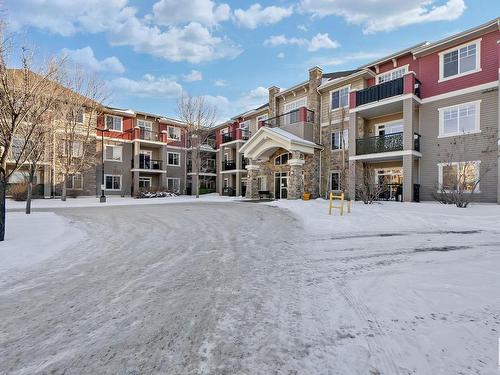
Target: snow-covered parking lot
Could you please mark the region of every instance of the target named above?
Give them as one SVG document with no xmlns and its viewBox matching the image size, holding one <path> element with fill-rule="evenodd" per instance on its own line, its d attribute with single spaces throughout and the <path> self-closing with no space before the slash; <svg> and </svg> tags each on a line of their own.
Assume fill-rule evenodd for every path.
<svg viewBox="0 0 500 375">
<path fill-rule="evenodd" d="M 0 373 L 29 374 L 40 373 L 221 374 L 498 374 L 498 344 L 500 333 L 500 205 L 475 205 L 465 210 L 430 203 L 416 204 L 387 203 L 368 206 L 356 203 L 352 213 L 343 217 L 327 215 L 327 203 L 322 200 L 257 204 L 210 199 L 204 202 L 183 201 L 174 204 L 110 205 L 103 207 L 44 208 L 53 212 L 35 212 L 29 222 L 21 213 L 8 212 L 8 240 L 0 246 L 7 260 L 0 271 Z M 28 228 L 21 226 L 32 226 L 41 239 L 38 250 Z M 63 229 L 48 236 L 39 234 L 51 226 Z"/>
</svg>

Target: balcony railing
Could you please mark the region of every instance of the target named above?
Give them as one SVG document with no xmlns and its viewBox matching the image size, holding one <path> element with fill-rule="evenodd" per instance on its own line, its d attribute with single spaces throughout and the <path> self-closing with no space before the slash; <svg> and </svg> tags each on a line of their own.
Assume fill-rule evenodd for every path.
<svg viewBox="0 0 500 375">
<path fill-rule="evenodd" d="M 250 137 L 250 131 L 246 129 L 241 128 L 237 128 L 227 133 L 222 133 L 221 135 L 221 139 L 222 143 L 225 143 L 230 142 L 236 140 L 248 140 Z"/>
<path fill-rule="evenodd" d="M 143 129 L 145 128 L 140 128 L 139 134 L 139 138 L 142 140 L 155 141 L 159 141 L 161 140 L 160 135 L 160 133 L 151 130 Z"/>
<path fill-rule="evenodd" d="M 387 152 L 398 151 L 402 151 L 404 146 L 403 131 L 398 133 L 388 134 L 387 135 L 364 138 L 356 140 L 356 154 L 359 155 Z M 413 149 L 416 151 L 420 151 L 420 134 L 414 132 L 414 136 Z"/>
<path fill-rule="evenodd" d="M 303 122 L 314 123 L 314 111 L 310 110 L 305 107 L 300 108 L 296 109 L 281 115 L 268 119 L 263 122 L 264 126 L 269 127 L 279 127 L 296 123 Z"/>
<path fill-rule="evenodd" d="M 210 165 L 202 165 L 202 167 L 200 169 L 200 173 L 216 173 L 216 166 L 212 164 Z M 187 164 L 187 173 L 191 173 L 193 172 L 193 168 L 192 163 L 190 160 Z"/>
<path fill-rule="evenodd" d="M 236 168 L 236 161 L 232 160 L 224 160 L 222 164 L 222 170 L 226 171 L 229 170 L 235 170 Z"/>
<path fill-rule="evenodd" d="M 377 101 L 391 97 L 403 94 L 404 84 L 404 79 L 405 78 L 401 77 L 396 79 L 376 85 L 360 90 L 356 92 L 356 104 L 357 106 Z"/>
<path fill-rule="evenodd" d="M 162 170 L 162 160 L 144 159 L 140 158 L 139 163 L 139 169 L 154 170 Z"/>
</svg>

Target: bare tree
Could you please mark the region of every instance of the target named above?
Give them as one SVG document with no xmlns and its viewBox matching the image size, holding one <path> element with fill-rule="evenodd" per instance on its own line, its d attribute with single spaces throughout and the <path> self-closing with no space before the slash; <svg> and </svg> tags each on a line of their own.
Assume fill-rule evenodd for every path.
<svg viewBox="0 0 500 375">
<path fill-rule="evenodd" d="M 72 67 L 66 70 L 62 81 L 65 89 L 64 99 L 59 102 L 57 111 L 58 115 L 55 128 L 55 142 L 60 144 L 54 157 L 60 169 L 62 180 L 61 200 L 65 201 L 67 196 L 68 180 L 70 175 L 74 176 L 79 175 L 95 166 L 96 149 L 95 142 L 95 130 L 97 126 L 97 118 L 104 113 L 102 104 L 106 97 L 104 84 L 78 67 Z"/>
<path fill-rule="evenodd" d="M 216 118 L 216 110 L 215 106 L 209 104 L 204 97 L 192 97 L 188 95 L 183 95 L 178 99 L 177 108 L 179 119 L 186 124 L 186 137 L 188 144 L 191 149 L 191 157 L 192 167 L 196 177 L 196 186 L 192 187 L 196 189 L 196 198 L 199 198 L 200 178 L 200 170 L 202 166 L 202 148 L 208 139 L 215 124 Z"/>
<path fill-rule="evenodd" d="M 23 165 L 31 154 L 28 150 L 30 143 L 37 142 L 35 128 L 29 124 L 40 123 L 42 118 L 52 109 L 59 96 L 59 88 L 54 83 L 58 78 L 62 62 L 55 59 L 50 60 L 35 68 L 33 51 L 23 47 L 16 48 L 13 44 L 7 42 L 2 28 L 0 25 L 0 241 L 4 241 L 5 233 L 5 197 L 8 178 Z M 19 69 L 9 69 L 7 63 L 11 56 L 19 55 Z M 20 129 L 23 125 L 28 129 L 21 136 Z"/>
<path fill-rule="evenodd" d="M 376 200 L 378 200 L 385 187 L 383 185 L 376 183 L 374 170 L 365 165 L 364 164 L 363 171 L 361 180 L 356 186 L 356 197 L 363 201 L 363 203 L 368 204 L 372 204 Z"/>
<path fill-rule="evenodd" d="M 464 134 L 460 137 L 456 137 L 450 141 L 448 145 L 444 145 L 446 150 L 443 155 L 439 154 L 440 167 L 442 170 L 443 181 L 437 186 L 436 193 L 433 193 L 433 198 L 444 204 L 453 204 L 460 208 L 465 208 L 471 203 L 478 188 L 480 182 L 487 173 L 491 170 L 491 166 L 480 164 L 476 161 L 472 160 L 471 149 L 469 142 L 470 137 Z M 494 151 L 490 146 L 482 150 L 482 154 L 488 154 Z"/>
</svg>

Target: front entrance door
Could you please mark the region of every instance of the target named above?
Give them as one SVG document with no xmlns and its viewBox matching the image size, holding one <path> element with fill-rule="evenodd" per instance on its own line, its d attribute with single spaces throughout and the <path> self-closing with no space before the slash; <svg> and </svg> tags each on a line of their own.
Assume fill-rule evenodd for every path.
<svg viewBox="0 0 500 375">
<path fill-rule="evenodd" d="M 382 199 L 393 200 L 399 200 L 402 194 L 403 174 L 403 169 L 398 167 L 394 168 L 381 168 L 376 170 L 375 178 L 376 178 L 375 183 L 384 187 L 382 194 Z"/>
<path fill-rule="evenodd" d="M 152 151 L 144 150 L 142 150 L 139 155 L 140 167 L 140 169 L 151 169 L 151 165 Z"/>
<path fill-rule="evenodd" d="M 288 172 L 275 172 L 275 199 L 287 199 L 288 189 Z"/>
</svg>

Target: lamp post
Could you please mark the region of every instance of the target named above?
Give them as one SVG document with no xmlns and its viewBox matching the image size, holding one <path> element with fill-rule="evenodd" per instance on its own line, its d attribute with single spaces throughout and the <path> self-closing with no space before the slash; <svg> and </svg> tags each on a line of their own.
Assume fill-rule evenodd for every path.
<svg viewBox="0 0 500 375">
<path fill-rule="evenodd" d="M 107 128 L 97 128 L 95 129 L 101 132 L 101 193 L 100 200 L 101 204 L 106 202 L 105 190 L 104 169 L 104 132 L 109 131 L 109 129 Z"/>
</svg>

